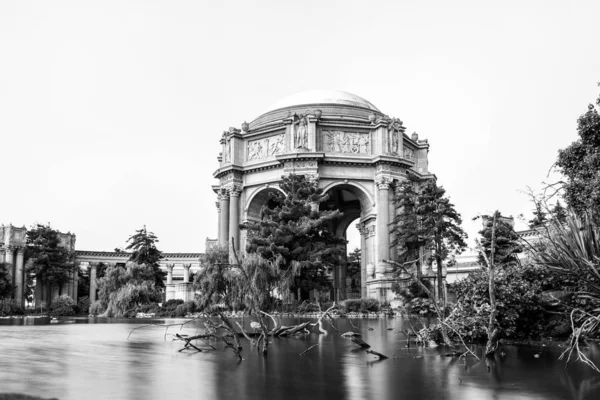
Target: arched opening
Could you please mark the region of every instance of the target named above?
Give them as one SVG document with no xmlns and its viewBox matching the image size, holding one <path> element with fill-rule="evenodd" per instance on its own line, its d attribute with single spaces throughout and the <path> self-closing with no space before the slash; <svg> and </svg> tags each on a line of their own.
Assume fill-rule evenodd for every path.
<svg viewBox="0 0 600 400">
<path fill-rule="evenodd" d="M 320 205 L 321 210 L 331 210 L 338 209 L 344 214 L 339 220 L 335 221 L 332 230 L 337 236 L 342 237 L 348 241 L 343 250 L 339 263 L 332 272 L 332 292 L 330 297 L 337 301 L 352 298 L 362 298 L 366 293 L 364 268 L 365 262 L 363 258 L 365 253 L 363 248 L 365 244 L 356 226 L 366 214 L 365 209 L 371 206 L 368 196 L 361 188 L 345 183 L 331 186 L 327 189 L 328 199 Z M 348 253 L 354 253 L 350 257 Z"/>
</svg>

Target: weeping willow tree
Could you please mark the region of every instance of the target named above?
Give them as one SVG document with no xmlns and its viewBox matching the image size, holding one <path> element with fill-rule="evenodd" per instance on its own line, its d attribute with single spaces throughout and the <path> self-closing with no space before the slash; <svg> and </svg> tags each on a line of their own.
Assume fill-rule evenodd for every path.
<svg viewBox="0 0 600 400">
<path fill-rule="evenodd" d="M 98 282 L 99 291 L 98 298 L 102 312 L 101 316 L 106 317 L 122 317 L 127 316 L 129 312 L 135 311 L 136 307 L 143 304 L 149 304 L 155 302 L 159 302 L 161 298 L 160 290 L 155 287 L 155 276 L 153 271 L 144 265 L 139 265 L 129 261 L 126 268 L 119 266 L 109 266 L 106 270 L 105 274 Z"/>
</svg>

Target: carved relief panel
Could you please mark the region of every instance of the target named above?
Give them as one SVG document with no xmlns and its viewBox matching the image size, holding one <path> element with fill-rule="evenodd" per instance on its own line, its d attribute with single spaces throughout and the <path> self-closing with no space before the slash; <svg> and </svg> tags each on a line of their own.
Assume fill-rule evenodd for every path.
<svg viewBox="0 0 600 400">
<path fill-rule="evenodd" d="M 413 149 L 407 148 L 405 147 L 403 150 L 403 158 L 409 160 L 414 161 L 415 158 L 414 151 Z"/>
<path fill-rule="evenodd" d="M 247 144 L 247 160 L 249 161 L 258 160 L 284 153 L 285 151 L 285 134 L 281 134 L 266 138 L 250 141 Z"/>
<path fill-rule="evenodd" d="M 335 131 L 325 130 L 322 131 L 323 145 L 323 151 L 329 153 L 358 154 L 371 154 L 371 142 L 370 133 Z"/>
</svg>

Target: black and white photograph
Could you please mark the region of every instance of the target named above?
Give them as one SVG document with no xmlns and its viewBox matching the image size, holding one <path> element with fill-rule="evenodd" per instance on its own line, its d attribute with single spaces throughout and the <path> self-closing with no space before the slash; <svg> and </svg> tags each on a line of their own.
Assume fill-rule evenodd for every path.
<svg viewBox="0 0 600 400">
<path fill-rule="evenodd" d="M 0 197 L 0 400 L 285 399 L 600 400 L 600 4 L 598 0 L 415 1 L 304 0 L 299 2 L 268 0 L 0 0 L 0 163 L 3 174 Z"/>
</svg>

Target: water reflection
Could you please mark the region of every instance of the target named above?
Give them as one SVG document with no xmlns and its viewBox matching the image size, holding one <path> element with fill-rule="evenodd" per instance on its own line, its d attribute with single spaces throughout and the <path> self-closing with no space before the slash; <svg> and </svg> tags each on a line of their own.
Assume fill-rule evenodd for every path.
<svg viewBox="0 0 600 400">
<path fill-rule="evenodd" d="M 345 320 L 335 320 L 336 332 L 326 325 L 329 334 L 276 339 L 270 344 L 268 357 L 264 358 L 244 340 L 243 361 L 239 362 L 229 349 L 199 353 L 179 352 L 180 343 L 164 340 L 164 328 L 137 329 L 127 341 L 129 331 L 144 321 L 69 318 L 60 320 L 58 324 L 50 324 L 48 318 L 0 319 L 0 392 L 15 392 L 62 399 L 152 399 L 156 398 L 263 399 L 295 398 L 328 399 L 508 399 L 600 399 L 600 375 L 584 365 L 573 363 L 565 370 L 565 363 L 557 361 L 561 348 L 504 346 L 494 359 L 478 361 L 472 357 L 466 360 L 443 356 L 445 350 L 406 347 L 403 322 L 398 319 L 365 319 L 354 321 L 363 337 L 375 350 L 391 358 L 381 361 L 359 349 L 349 340 L 339 335 L 354 328 Z M 600 351 L 597 346 L 590 349 L 589 356 L 600 365 Z M 200 325 L 187 324 L 180 332 L 193 335 Z M 303 351 L 317 343 L 317 347 L 300 356 Z M 482 348 L 473 348 L 481 356 Z"/>
</svg>

